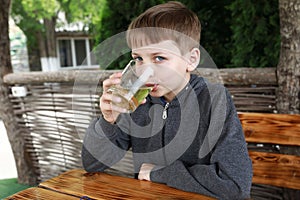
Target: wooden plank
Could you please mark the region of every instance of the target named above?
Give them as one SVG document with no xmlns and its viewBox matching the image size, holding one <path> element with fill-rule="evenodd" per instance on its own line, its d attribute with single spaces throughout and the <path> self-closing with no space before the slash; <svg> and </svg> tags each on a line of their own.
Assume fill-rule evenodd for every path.
<svg viewBox="0 0 300 200">
<path fill-rule="evenodd" d="M 263 93 L 267 92 L 268 93 L 273 93 L 271 94 L 275 93 L 275 91 L 277 87 L 275 86 L 257 86 L 253 87 L 245 86 L 236 86 L 226 85 L 226 86 L 231 93 L 242 93 L 247 92 L 256 93 L 260 92 L 258 93 Z"/>
<path fill-rule="evenodd" d="M 11 85 L 16 84 L 33 84 L 40 83 L 63 82 L 69 82 L 78 81 L 81 83 L 95 83 L 100 82 L 107 78 L 111 74 L 121 70 L 60 70 L 62 71 L 48 72 L 31 72 L 15 73 L 7 74 L 3 79 L 4 83 Z M 216 69 L 202 68 L 198 68 L 192 72 L 208 79 L 212 82 L 221 82 L 225 84 L 236 85 L 249 85 L 253 84 L 260 85 L 277 85 L 276 76 L 276 68 L 232 68 Z"/>
<path fill-rule="evenodd" d="M 253 183 L 270 185 L 294 189 L 300 189 L 300 157 L 298 156 L 287 155 L 271 153 L 249 151 L 249 154 L 252 160 L 253 168 Z"/>
<path fill-rule="evenodd" d="M 300 115 L 284 114 L 259 113 L 258 113 L 238 113 L 244 132 L 247 142 L 262 143 L 278 144 L 283 145 L 291 145 L 300 146 Z"/>
<path fill-rule="evenodd" d="M 192 72 L 200 76 L 202 76 L 206 78 L 211 82 L 220 82 L 226 85 L 249 85 L 253 84 L 258 85 L 277 85 L 276 77 L 275 68 L 225 68 L 221 69 L 205 68 L 197 68 Z"/>
<path fill-rule="evenodd" d="M 121 70 L 60 70 L 62 71 L 46 72 L 31 72 L 15 73 L 7 74 L 3 79 L 4 82 L 8 84 L 32 84 L 43 83 L 64 82 L 69 82 L 78 81 L 81 83 L 97 83 L 98 81 L 102 81 L 107 78 L 107 77 L 113 73 L 120 71 Z"/>
<path fill-rule="evenodd" d="M 199 194 L 187 192 L 175 189 L 167 186 L 163 184 L 160 184 L 148 181 L 142 181 L 131 178 L 122 177 L 118 176 L 113 176 L 108 174 L 102 173 L 87 173 L 83 170 L 79 169 L 69 171 L 58 176 L 41 183 L 40 182 L 40 186 L 45 188 L 76 196 L 87 196 L 93 199 L 102 199 L 100 198 L 109 199 L 150 199 L 148 200 L 157 199 L 180 199 L 184 200 L 197 199 L 207 200 L 212 198 L 204 196 Z"/>
<path fill-rule="evenodd" d="M 72 196 L 49 190 L 41 188 L 35 187 L 33 187 L 19 192 L 11 196 L 6 198 L 6 200 L 16 200 L 14 199 L 23 200 L 29 200 L 27 199 L 34 200 L 45 200 L 54 199 L 73 200 L 77 200 L 80 198 Z"/>
</svg>

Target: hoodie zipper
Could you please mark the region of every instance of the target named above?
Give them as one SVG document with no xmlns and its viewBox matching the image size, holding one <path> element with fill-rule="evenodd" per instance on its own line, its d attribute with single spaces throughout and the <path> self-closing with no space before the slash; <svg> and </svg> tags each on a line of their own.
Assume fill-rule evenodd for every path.
<svg viewBox="0 0 300 200">
<path fill-rule="evenodd" d="M 169 106 L 169 103 L 167 102 L 164 107 L 164 109 L 162 115 L 162 119 L 165 119 L 163 120 L 167 119 L 167 110 Z"/>
</svg>

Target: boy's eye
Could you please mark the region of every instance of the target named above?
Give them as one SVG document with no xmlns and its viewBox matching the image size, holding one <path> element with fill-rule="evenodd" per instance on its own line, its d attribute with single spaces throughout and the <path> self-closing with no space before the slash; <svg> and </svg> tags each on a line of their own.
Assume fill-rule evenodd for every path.
<svg viewBox="0 0 300 200">
<path fill-rule="evenodd" d="M 155 59 L 156 62 L 160 62 L 164 60 L 165 60 L 165 58 L 161 56 L 156 56 Z"/>
<path fill-rule="evenodd" d="M 132 58 L 137 62 L 139 62 L 143 61 L 142 57 L 138 57 L 140 56 Z"/>
</svg>

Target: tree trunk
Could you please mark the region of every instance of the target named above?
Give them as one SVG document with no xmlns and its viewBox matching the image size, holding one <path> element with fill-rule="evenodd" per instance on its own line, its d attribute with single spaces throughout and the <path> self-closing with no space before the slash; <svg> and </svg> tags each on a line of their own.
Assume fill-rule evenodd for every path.
<svg viewBox="0 0 300 200">
<path fill-rule="evenodd" d="M 280 25 L 281 41 L 280 59 L 277 68 L 278 87 L 277 96 L 277 110 L 281 113 L 299 114 L 300 112 L 299 100 L 300 96 L 300 80 L 299 82 L 300 74 L 300 0 L 279 0 Z M 298 190 L 284 189 L 284 199 L 288 199 L 295 200 L 300 198 L 300 191 Z M 295 147 L 280 147 L 280 151 L 284 153 L 296 155 L 300 155 L 300 149 Z"/>
<path fill-rule="evenodd" d="M 3 76 L 12 72 L 10 53 L 10 43 L 8 31 L 9 26 L 8 23 L 10 6 L 11 0 L 0 0 L 0 43 L 1 41 L 0 50 L 0 112 L 0 116 L 4 123 L 8 136 L 9 140 L 11 144 L 17 167 L 18 173 L 18 179 L 20 183 L 32 184 L 36 183 L 35 175 L 34 174 L 34 170 L 28 158 L 28 153 L 26 149 L 22 135 L 15 117 L 12 105 L 9 99 L 9 90 L 7 86 L 3 82 Z"/>
<path fill-rule="evenodd" d="M 41 71 L 40 54 L 40 53 L 38 45 L 31 45 L 28 43 L 27 42 L 27 46 L 29 61 L 29 65 L 30 71 Z"/>
<path fill-rule="evenodd" d="M 55 31 L 56 17 L 53 17 L 49 19 L 44 19 L 45 36 L 47 36 L 44 39 L 45 44 L 47 44 L 45 49 L 47 55 L 45 56 L 42 55 L 41 58 L 42 70 L 45 71 L 57 71 L 59 67 L 58 60 L 56 53 L 56 44 Z"/>
<path fill-rule="evenodd" d="M 45 41 L 45 37 L 43 35 L 42 31 L 37 31 L 36 36 L 37 36 L 37 40 L 40 54 L 40 57 L 47 57 L 48 55 Z"/>
<path fill-rule="evenodd" d="M 281 39 L 281 47 L 279 65 L 278 63 L 277 69 L 278 87 L 279 85 L 277 96 L 277 108 L 280 113 L 300 114 L 299 97 L 300 99 L 300 44 L 300 0 L 279 0 L 280 23 Z"/>
<path fill-rule="evenodd" d="M 0 11 L 0 43 L 1 41 L 0 50 L 0 64 L 1 82 L 1 84 L 3 79 L 2 79 L 5 74 L 12 73 L 11 59 L 10 54 L 10 45 L 9 32 L 8 30 L 9 26 L 8 24 L 9 18 L 10 0 L 0 0 L 0 6 L 1 4 Z"/>
<path fill-rule="evenodd" d="M 51 19 L 44 19 L 44 25 L 46 33 L 46 37 L 47 49 L 48 56 L 46 57 L 56 57 L 56 44 L 55 31 L 56 17 L 52 17 Z"/>
</svg>

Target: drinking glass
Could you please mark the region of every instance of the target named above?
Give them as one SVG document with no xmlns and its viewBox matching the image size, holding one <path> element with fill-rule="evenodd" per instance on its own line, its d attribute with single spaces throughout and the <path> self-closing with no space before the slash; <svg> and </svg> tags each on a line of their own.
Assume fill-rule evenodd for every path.
<svg viewBox="0 0 300 200">
<path fill-rule="evenodd" d="M 154 71 L 152 67 L 145 65 L 137 66 L 135 60 L 131 60 L 127 65 L 122 72 L 121 82 L 120 85 L 114 85 L 108 90 L 115 96 L 119 97 L 122 100 L 119 102 L 112 101 L 112 104 L 121 108 L 124 108 L 130 113 L 136 110 L 136 109 L 143 101 L 148 95 L 154 86 L 155 84 L 153 80 L 149 82 L 150 77 L 154 76 Z"/>
</svg>

